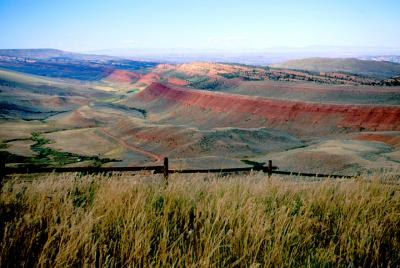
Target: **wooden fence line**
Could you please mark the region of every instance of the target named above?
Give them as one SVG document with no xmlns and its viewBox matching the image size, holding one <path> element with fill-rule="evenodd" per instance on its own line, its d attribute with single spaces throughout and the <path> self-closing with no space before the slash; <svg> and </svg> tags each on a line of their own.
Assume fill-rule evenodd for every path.
<svg viewBox="0 0 400 268">
<path fill-rule="evenodd" d="M 168 158 L 164 158 L 164 165 L 156 166 L 146 166 L 124 167 L 54 167 L 35 167 L 37 166 L 19 168 L 11 167 L 6 167 L 4 162 L 0 163 L 0 183 L 6 175 L 17 174 L 47 173 L 53 173 L 51 172 L 62 173 L 70 172 L 93 173 L 124 172 L 135 171 L 141 171 L 145 170 L 152 171 L 157 174 L 163 174 L 167 183 L 168 181 L 169 174 L 174 173 L 228 173 L 239 172 L 262 171 L 268 174 L 268 178 L 273 174 L 288 175 L 297 176 L 314 177 L 347 178 L 353 178 L 354 176 L 339 175 L 333 174 L 326 174 L 308 173 L 288 171 L 279 171 L 277 167 L 272 165 L 272 160 L 268 160 L 268 166 L 258 166 L 238 168 L 205 169 L 169 169 L 169 163 Z"/>
</svg>

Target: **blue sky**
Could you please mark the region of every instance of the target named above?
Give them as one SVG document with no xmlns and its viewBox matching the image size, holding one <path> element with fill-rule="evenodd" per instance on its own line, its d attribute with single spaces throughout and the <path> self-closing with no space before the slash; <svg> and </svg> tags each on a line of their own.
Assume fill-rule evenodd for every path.
<svg viewBox="0 0 400 268">
<path fill-rule="evenodd" d="M 182 49 L 220 49 L 227 50 L 264 49 L 272 47 L 340 46 L 363 47 L 400 47 L 400 1 L 392 0 L 347 0 L 327 1 L 243 0 L 237 1 L 213 0 L 190 1 L 178 0 L 146 0 L 141 1 L 131 0 L 85 0 L 81 1 L 67 0 L 0 0 L 0 48 L 56 48 L 73 51 L 89 51 L 113 48 Z"/>
</svg>

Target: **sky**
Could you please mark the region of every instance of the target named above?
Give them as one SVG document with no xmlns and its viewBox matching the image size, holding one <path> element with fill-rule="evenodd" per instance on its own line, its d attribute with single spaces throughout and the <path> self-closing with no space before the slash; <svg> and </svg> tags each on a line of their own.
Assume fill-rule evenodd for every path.
<svg viewBox="0 0 400 268">
<path fill-rule="evenodd" d="M 323 46 L 400 48 L 400 0 L 339 0 L 335 1 L 297 0 L 200 0 L 103 0 L 0 0 L 0 48 L 54 48 L 79 52 L 109 49 L 190 50 L 225 50 L 230 51 L 253 50 L 276 48 L 291 48 Z"/>
</svg>

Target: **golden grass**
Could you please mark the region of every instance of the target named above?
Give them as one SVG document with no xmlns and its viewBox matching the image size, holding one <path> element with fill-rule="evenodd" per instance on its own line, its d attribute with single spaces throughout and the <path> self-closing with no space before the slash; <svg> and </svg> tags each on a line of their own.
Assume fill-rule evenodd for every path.
<svg viewBox="0 0 400 268">
<path fill-rule="evenodd" d="M 75 174 L 47 175 L 28 182 L 17 176 L 3 184 L 0 200 L 0 266 L 48 266 L 52 267 L 77 266 L 191 266 L 195 267 L 238 266 L 398 266 L 400 262 L 400 186 L 387 175 L 374 175 L 352 180 L 330 180 L 316 181 L 274 176 L 269 180 L 262 174 L 255 173 L 250 175 L 236 175 L 225 177 L 210 175 L 173 175 L 167 187 L 159 175 L 92 175 L 82 176 Z"/>
</svg>

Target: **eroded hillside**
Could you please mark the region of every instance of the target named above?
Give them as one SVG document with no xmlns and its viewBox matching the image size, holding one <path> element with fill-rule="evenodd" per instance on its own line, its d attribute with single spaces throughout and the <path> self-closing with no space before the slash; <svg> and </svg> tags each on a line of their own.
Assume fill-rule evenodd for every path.
<svg viewBox="0 0 400 268">
<path fill-rule="evenodd" d="M 165 155 L 170 158 L 171 166 L 177 168 L 212 168 L 245 166 L 248 160 L 264 163 L 271 158 L 281 169 L 346 174 L 383 168 L 398 169 L 400 161 L 400 149 L 396 141 L 400 136 L 400 87 L 382 85 L 380 78 L 340 72 L 315 72 L 233 64 L 194 62 L 185 64 L 161 64 L 151 67 L 143 63 L 138 67 L 129 67 L 130 62 L 125 62 L 112 58 L 95 58 L 95 67 L 112 66 L 110 62 L 119 62 L 99 77 L 95 75 L 88 79 L 89 73 L 80 73 L 79 69 L 69 69 L 78 75 L 66 78 L 58 75 L 60 55 L 49 52 L 35 58 L 35 63 L 12 59 L 10 54 L 0 73 L 0 90 L 1 118 L 0 127 L 1 149 L 10 164 L 71 165 L 138 165 L 159 163 Z M 87 60 L 77 59 L 80 55 L 63 55 L 71 58 L 65 64 L 75 66 L 76 61 L 84 65 Z M 56 77 L 43 77 L 40 72 L 52 68 Z M 31 73 L 17 72 L 6 67 L 15 64 Z"/>
</svg>

